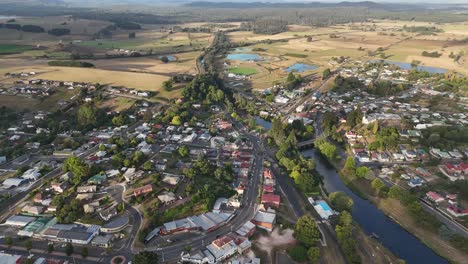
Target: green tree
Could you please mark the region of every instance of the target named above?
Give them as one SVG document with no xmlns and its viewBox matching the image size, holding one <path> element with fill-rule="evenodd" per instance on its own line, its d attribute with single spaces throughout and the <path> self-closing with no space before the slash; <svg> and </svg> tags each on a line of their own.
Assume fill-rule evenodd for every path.
<svg viewBox="0 0 468 264">
<path fill-rule="evenodd" d="M 311 264 L 314 264 L 319 263 L 320 257 L 321 257 L 320 253 L 320 249 L 317 247 L 311 247 L 307 252 L 308 259 Z"/>
<path fill-rule="evenodd" d="M 153 163 L 149 160 L 147 161 L 143 164 L 143 170 L 148 171 L 152 170 L 153 168 Z"/>
<path fill-rule="evenodd" d="M 315 221 L 312 217 L 308 215 L 303 215 L 305 216 L 300 217 L 297 222 L 295 226 L 294 233 L 295 238 L 305 245 L 308 246 L 312 246 L 316 244 L 320 237 L 320 233 L 318 229 L 317 225 Z"/>
<path fill-rule="evenodd" d="M 347 211 L 351 211 L 353 204 L 353 200 L 343 192 L 333 192 L 329 196 L 331 204 L 336 210 L 341 212 L 346 210 Z"/>
<path fill-rule="evenodd" d="M 370 171 L 369 167 L 361 166 L 356 169 L 356 174 L 359 178 L 363 178 L 367 176 L 367 175 Z"/>
<path fill-rule="evenodd" d="M 50 253 L 54 251 L 54 245 L 51 243 L 49 243 L 47 247 L 48 254 L 49 253 Z"/>
<path fill-rule="evenodd" d="M 13 244 L 13 239 L 11 237 L 7 236 L 4 238 L 4 240 L 5 244 L 10 248 Z"/>
<path fill-rule="evenodd" d="M 86 258 L 88 255 L 88 248 L 87 247 L 83 247 L 82 250 L 81 255 L 84 257 L 82 258 Z"/>
<path fill-rule="evenodd" d="M 331 70 L 328 68 L 324 70 L 322 74 L 322 78 L 323 80 L 328 78 L 331 74 Z"/>
<path fill-rule="evenodd" d="M 25 246 L 28 251 L 30 251 L 32 248 L 32 241 L 31 240 L 27 240 L 25 243 Z"/>
<path fill-rule="evenodd" d="M 375 179 L 371 182 L 372 189 L 373 188 L 376 192 L 378 195 L 384 186 L 385 188 L 385 185 L 383 181 L 381 179 L 377 178 Z"/>
<path fill-rule="evenodd" d="M 152 252 L 147 251 L 143 251 L 135 255 L 133 260 L 134 264 L 157 264 L 158 262 L 158 258 L 157 254 Z"/>
<path fill-rule="evenodd" d="M 178 126 L 182 124 L 182 120 L 180 116 L 177 115 L 173 117 L 171 123 L 176 126 Z"/>
<path fill-rule="evenodd" d="M 163 56 L 159 59 L 164 63 L 168 63 L 169 62 L 169 58 L 167 56 Z"/>
<path fill-rule="evenodd" d="M 80 106 L 78 110 L 77 117 L 78 124 L 84 127 L 91 126 L 93 126 L 97 124 L 97 115 L 96 110 L 92 105 L 88 104 L 85 104 Z"/>
<path fill-rule="evenodd" d="M 373 124 L 373 126 L 372 131 L 374 135 L 376 135 L 379 129 L 379 125 L 378 121 L 375 121 Z"/>
<path fill-rule="evenodd" d="M 82 182 L 84 178 L 88 176 L 90 169 L 88 165 L 81 159 L 75 156 L 73 156 L 66 159 L 62 166 L 62 172 L 66 172 L 70 171 L 73 175 L 72 179 L 71 177 L 71 182 L 76 185 Z"/>
<path fill-rule="evenodd" d="M 300 263 L 305 262 L 308 258 L 308 253 L 307 248 L 302 245 L 299 244 L 287 250 L 288 255 L 295 261 Z"/>
<path fill-rule="evenodd" d="M 166 81 L 165 81 L 162 83 L 163 89 L 167 91 L 171 91 L 173 87 L 173 82 L 172 80 L 168 80 Z"/>
<path fill-rule="evenodd" d="M 65 250 L 65 254 L 66 252 L 67 256 L 71 256 L 72 255 L 74 251 L 74 247 L 73 246 L 70 242 L 67 242 L 66 245 Z"/>
<path fill-rule="evenodd" d="M 189 148 L 186 146 L 184 145 L 178 148 L 178 152 L 181 157 L 187 157 L 189 154 Z"/>
</svg>

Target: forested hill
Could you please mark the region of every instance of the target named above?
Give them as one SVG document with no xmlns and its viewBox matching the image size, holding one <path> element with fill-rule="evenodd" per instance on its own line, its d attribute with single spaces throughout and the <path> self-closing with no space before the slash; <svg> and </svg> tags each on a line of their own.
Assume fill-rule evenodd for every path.
<svg viewBox="0 0 468 264">
<path fill-rule="evenodd" d="M 202 1 L 198 1 L 184 4 L 189 7 L 210 8 L 306 8 L 329 7 L 366 7 L 373 8 L 384 7 L 384 5 L 370 1 L 352 2 L 326 3 L 318 2 L 307 2 L 303 3 L 299 2 L 283 2 L 281 3 L 277 2 L 271 3 L 273 2 L 218 2 Z"/>
</svg>

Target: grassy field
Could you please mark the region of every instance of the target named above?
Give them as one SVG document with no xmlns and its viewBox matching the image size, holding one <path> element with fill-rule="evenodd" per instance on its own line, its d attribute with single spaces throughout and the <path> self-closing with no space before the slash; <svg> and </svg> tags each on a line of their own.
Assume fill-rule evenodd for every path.
<svg viewBox="0 0 468 264">
<path fill-rule="evenodd" d="M 107 109 L 118 112 L 122 111 L 131 107 L 137 101 L 135 100 L 130 98 L 112 97 L 107 99 L 100 103 L 99 107 Z"/>
<path fill-rule="evenodd" d="M 255 68 L 243 67 L 233 67 L 228 69 L 228 72 L 238 75 L 252 75 L 258 73 L 258 72 Z"/>
<path fill-rule="evenodd" d="M 20 53 L 26 51 L 31 50 L 32 47 L 30 46 L 21 45 L 11 44 L 0 44 L 0 54 L 7 54 Z"/>
<path fill-rule="evenodd" d="M 79 91 L 76 90 L 58 89 L 56 93 L 44 98 L 33 98 L 29 96 L 17 95 L 16 96 L 10 95 L 0 95 L 0 106 L 4 106 L 16 109 L 17 110 L 25 110 L 36 111 L 40 110 L 45 111 L 51 111 L 58 108 L 58 104 L 59 100 L 68 100 Z"/>
</svg>

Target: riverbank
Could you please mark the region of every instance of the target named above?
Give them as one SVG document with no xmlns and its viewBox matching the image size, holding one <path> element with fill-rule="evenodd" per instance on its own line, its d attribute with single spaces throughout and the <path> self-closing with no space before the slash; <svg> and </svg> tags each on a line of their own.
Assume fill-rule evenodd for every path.
<svg viewBox="0 0 468 264">
<path fill-rule="evenodd" d="M 304 156 L 315 159 L 316 171 L 322 176 L 325 188 L 329 192 L 341 191 L 348 195 L 354 202 L 353 208 L 351 213 L 353 218 L 367 235 L 376 235 L 380 243 L 395 255 L 403 259 L 408 263 L 432 263 L 436 264 L 448 262 L 425 244 L 414 235 L 410 233 L 376 206 L 371 200 L 364 199 L 355 194 L 351 189 L 347 187 L 337 172 L 336 168 L 326 161 L 315 149 L 302 152 Z"/>
<path fill-rule="evenodd" d="M 449 241 L 444 240 L 436 233 L 422 226 L 410 216 L 405 207 L 397 200 L 390 198 L 382 198 L 376 195 L 371 185 L 371 181 L 366 179 L 352 179 L 340 172 L 339 175 L 344 184 L 358 196 L 363 199 L 367 200 L 373 204 L 386 215 L 396 222 L 403 228 L 418 238 L 423 243 L 439 255 L 455 263 L 464 263 L 468 257 L 467 254 L 451 245 Z M 335 161 L 329 163 L 337 171 L 341 171 L 344 166 L 344 162 L 340 163 Z M 346 158 L 342 156 L 342 161 Z"/>
</svg>

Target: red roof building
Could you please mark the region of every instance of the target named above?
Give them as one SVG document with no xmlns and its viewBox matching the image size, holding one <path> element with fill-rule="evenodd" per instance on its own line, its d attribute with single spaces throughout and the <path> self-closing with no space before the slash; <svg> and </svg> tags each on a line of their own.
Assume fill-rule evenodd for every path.
<svg viewBox="0 0 468 264">
<path fill-rule="evenodd" d="M 468 216 L 468 209 L 464 209 L 456 206 L 448 206 L 447 209 L 448 212 L 453 215 L 453 216 L 458 217 Z"/>
<path fill-rule="evenodd" d="M 134 196 L 137 197 L 141 195 L 143 195 L 149 193 L 153 191 L 153 188 L 151 184 L 150 184 L 148 185 L 147 185 L 134 189 Z"/>
<path fill-rule="evenodd" d="M 272 179 L 273 177 L 273 175 L 270 169 L 265 169 L 263 173 L 263 177 L 265 178 Z"/>
<path fill-rule="evenodd" d="M 274 187 L 271 185 L 263 185 L 262 188 L 264 193 L 273 193 L 274 191 Z"/>
<path fill-rule="evenodd" d="M 261 198 L 261 203 L 270 207 L 278 208 L 280 204 L 280 197 L 279 195 L 271 194 L 263 194 Z"/>
<path fill-rule="evenodd" d="M 430 191 L 426 193 L 426 197 L 430 200 L 437 203 L 444 201 L 444 198 L 435 192 Z"/>
</svg>

